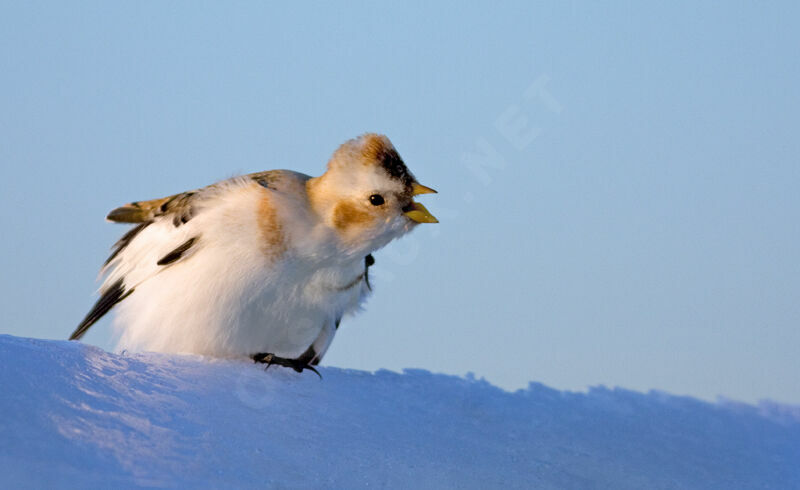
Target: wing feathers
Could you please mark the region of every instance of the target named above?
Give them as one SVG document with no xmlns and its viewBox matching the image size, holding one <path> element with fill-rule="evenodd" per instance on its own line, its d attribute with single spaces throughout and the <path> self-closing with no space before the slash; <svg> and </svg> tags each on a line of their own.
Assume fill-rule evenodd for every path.
<svg viewBox="0 0 800 490">
<path fill-rule="evenodd" d="M 152 222 L 144 222 L 146 223 L 141 223 L 127 231 L 114 245 L 112 253 L 104 263 L 104 267 L 114 260 L 131 242 L 142 230 L 148 226 Z"/>
<path fill-rule="evenodd" d="M 154 200 L 130 202 L 113 210 L 106 216 L 109 221 L 136 225 L 126 232 L 115 244 L 109 257 L 104 264 L 103 273 L 110 273 L 106 280 L 115 281 L 104 289 L 100 298 L 71 335 L 70 340 L 80 339 L 90 327 L 117 304 L 133 293 L 135 286 L 147 277 L 130 277 L 129 273 L 139 271 L 142 267 L 148 272 L 147 266 L 143 264 L 124 265 L 120 271 L 120 261 L 125 262 L 123 253 L 132 250 L 131 245 L 143 231 L 152 225 L 158 227 L 165 221 L 178 228 L 190 221 L 202 208 L 202 202 L 230 189 L 230 185 L 241 185 L 247 182 L 255 182 L 268 189 L 274 189 L 281 181 L 284 171 L 265 171 L 225 181 L 196 190 L 181 193 Z M 167 266 L 193 253 L 197 248 L 198 236 L 193 236 L 156 261 L 156 266 Z M 147 257 L 135 244 L 134 257 Z M 132 281 L 130 289 L 126 289 L 125 278 Z M 151 254 L 147 260 L 151 265 L 154 259 Z M 153 269 L 148 274 L 157 272 Z"/>
<path fill-rule="evenodd" d="M 193 237 L 188 240 L 166 255 L 157 261 L 157 265 L 161 266 L 168 265 L 180 259 L 193 245 L 196 241 L 198 237 Z"/>
<path fill-rule="evenodd" d="M 119 279 L 106 290 L 91 310 L 70 336 L 68 340 L 76 340 L 81 338 L 89 328 L 111 309 L 115 305 L 123 300 L 135 290 L 133 289 L 126 291 L 124 285 L 123 280 Z"/>
<path fill-rule="evenodd" d="M 193 204 L 196 204 L 196 199 L 202 195 L 214 192 L 222 187 L 225 181 L 196 190 L 185 192 L 154 200 L 130 202 L 111 211 L 107 216 L 108 221 L 120 223 L 142 223 L 151 221 L 157 217 L 165 215 L 173 215 L 173 226 L 177 227 L 189 221 L 194 216 Z M 256 182 L 266 188 L 273 188 L 276 183 L 280 181 L 285 172 L 272 170 L 247 175 L 242 177 Z"/>
</svg>

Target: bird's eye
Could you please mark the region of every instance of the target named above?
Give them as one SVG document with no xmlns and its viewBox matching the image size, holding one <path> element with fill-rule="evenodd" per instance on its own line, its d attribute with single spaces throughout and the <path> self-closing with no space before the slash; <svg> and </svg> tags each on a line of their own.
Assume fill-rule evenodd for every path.
<svg viewBox="0 0 800 490">
<path fill-rule="evenodd" d="M 383 204 L 385 202 L 383 197 L 379 194 L 374 194 L 369 197 L 369 199 L 371 204 L 375 206 L 379 206 Z"/>
</svg>

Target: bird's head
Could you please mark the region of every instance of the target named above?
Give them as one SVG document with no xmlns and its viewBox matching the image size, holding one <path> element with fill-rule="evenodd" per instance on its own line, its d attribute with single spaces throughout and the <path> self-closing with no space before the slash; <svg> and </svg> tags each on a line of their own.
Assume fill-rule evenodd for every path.
<svg viewBox="0 0 800 490">
<path fill-rule="evenodd" d="M 386 136 L 369 133 L 348 141 L 340 146 L 329 161 L 327 170 L 322 176 L 309 181 L 309 195 L 314 209 L 326 224 L 333 228 L 344 243 L 360 252 L 368 252 L 382 247 L 392 240 L 406 233 L 419 223 L 434 223 L 439 222 L 423 205 L 412 200 L 415 195 L 437 192 L 418 183 Z"/>
</svg>

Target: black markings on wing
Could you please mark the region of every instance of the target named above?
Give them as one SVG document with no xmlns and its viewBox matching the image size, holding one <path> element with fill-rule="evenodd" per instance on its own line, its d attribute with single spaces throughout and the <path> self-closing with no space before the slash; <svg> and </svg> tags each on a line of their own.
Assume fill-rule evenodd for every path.
<svg viewBox="0 0 800 490">
<path fill-rule="evenodd" d="M 134 292 L 134 289 L 126 290 L 122 279 L 119 279 L 105 291 L 90 311 L 70 336 L 68 340 L 76 340 L 81 338 L 92 325 L 96 322 L 117 304 Z"/>
<path fill-rule="evenodd" d="M 159 199 L 131 202 L 113 210 L 106 216 L 109 221 L 120 223 L 128 223 L 136 225 L 125 233 L 113 246 L 111 254 L 105 262 L 104 267 L 114 261 L 145 228 L 162 217 L 169 219 L 176 228 L 190 221 L 197 213 L 196 205 L 199 195 L 218 186 L 214 184 L 203 189 L 181 193 Z M 115 305 L 132 293 L 134 289 L 126 290 L 122 278 L 108 288 L 72 334 L 70 340 L 80 339 L 88 329 Z M 164 266 L 175 262 L 186 254 L 196 242 L 198 237 L 193 237 L 159 260 L 156 265 Z M 279 180 L 281 172 L 267 171 L 248 176 L 264 187 L 273 188 L 273 184 Z"/>
<path fill-rule="evenodd" d="M 146 222 L 137 225 L 126 232 L 115 244 L 111 254 L 105 262 L 104 266 L 108 265 L 112 261 L 127 247 L 138 234 L 153 222 Z"/>
<path fill-rule="evenodd" d="M 191 199 L 195 192 L 189 192 L 181 195 L 180 199 L 176 201 L 176 204 L 171 208 L 169 207 L 170 201 L 161 206 L 162 211 L 165 215 L 171 211 L 173 215 L 172 223 L 176 228 L 183 224 L 187 223 L 195 214 L 195 210 Z"/>
<path fill-rule="evenodd" d="M 112 210 L 107 216 L 108 220 L 119 223 L 137 224 L 123 235 L 115 244 L 111 254 L 104 264 L 105 267 L 114 260 L 133 240 L 136 236 L 159 217 L 171 215 L 173 225 L 177 227 L 188 222 L 194 216 L 195 212 L 192 203 L 196 190 L 159 199 L 139 202 L 133 202 Z"/>
<path fill-rule="evenodd" d="M 94 306 L 70 336 L 68 340 L 76 340 L 81 338 L 89 328 L 116 305 L 134 292 L 133 288 L 126 290 L 123 279 L 119 279 L 105 290 Z M 112 254 L 106 262 L 108 265 L 150 222 L 139 225 L 131 229 L 118 241 Z M 180 259 L 197 241 L 197 237 L 193 237 L 182 244 L 157 262 L 161 266 L 170 264 Z"/>
<path fill-rule="evenodd" d="M 253 180 L 260 185 L 265 188 L 274 190 L 277 188 L 276 185 L 280 180 L 282 175 L 281 171 L 271 170 L 270 171 L 266 171 L 250 174 L 246 176 Z"/>
<path fill-rule="evenodd" d="M 197 240 L 198 237 L 193 237 L 188 240 L 166 255 L 157 261 L 157 265 L 162 266 L 168 265 L 175 262 L 181 258 L 193 245 Z"/>
</svg>

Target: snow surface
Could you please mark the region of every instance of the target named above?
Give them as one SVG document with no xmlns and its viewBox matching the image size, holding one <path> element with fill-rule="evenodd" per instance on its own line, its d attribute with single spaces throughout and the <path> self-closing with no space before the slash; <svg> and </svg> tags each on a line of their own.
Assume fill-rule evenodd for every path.
<svg viewBox="0 0 800 490">
<path fill-rule="evenodd" d="M 754 406 L 728 402 L 711 403 L 654 392 L 645 394 L 618 389 L 595 388 L 586 393 L 562 392 L 537 384 L 511 394 L 480 380 L 433 374 L 422 370 L 365 372 L 326 367 L 320 369 L 324 378 L 274 367 L 266 371 L 253 363 L 156 354 L 115 355 L 81 343 L 0 336 L 0 488 L 124 488 L 137 486 L 223 488 L 716 488 L 800 488 L 800 408 L 767 403 Z"/>
</svg>

